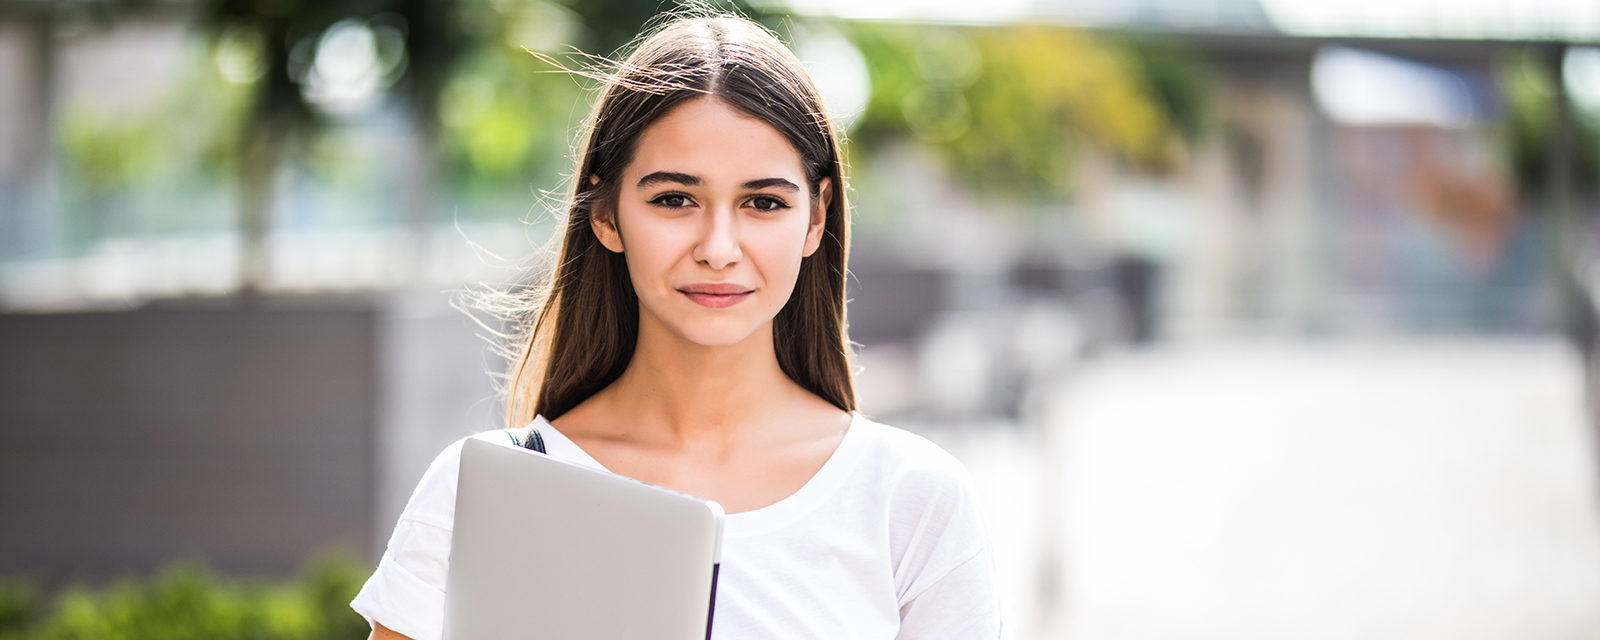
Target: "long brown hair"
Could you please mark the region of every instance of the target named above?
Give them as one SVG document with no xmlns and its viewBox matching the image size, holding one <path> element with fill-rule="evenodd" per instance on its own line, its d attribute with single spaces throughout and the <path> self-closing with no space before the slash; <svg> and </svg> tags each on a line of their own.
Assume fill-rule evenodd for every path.
<svg viewBox="0 0 1600 640">
<path fill-rule="evenodd" d="M 773 339 L 780 369 L 799 385 L 844 411 L 855 410 L 855 401 L 845 326 L 845 287 L 849 223 L 841 146 L 817 89 L 797 58 L 775 35 L 746 19 L 729 15 L 675 16 L 641 37 L 633 52 L 605 73 L 587 74 L 602 80 L 601 94 L 583 128 L 559 252 L 552 277 L 530 308 L 531 324 L 523 319 L 505 389 L 507 426 L 521 427 L 538 415 L 554 420 L 620 377 L 632 357 L 638 333 L 638 302 L 622 255 L 604 249 L 591 228 L 591 218 L 615 212 L 620 176 L 631 161 L 642 132 L 676 106 L 694 98 L 708 95 L 768 124 L 785 136 L 801 157 L 814 207 L 825 177 L 831 191 L 821 246 L 802 261 L 793 295 L 774 319 Z"/>
</svg>

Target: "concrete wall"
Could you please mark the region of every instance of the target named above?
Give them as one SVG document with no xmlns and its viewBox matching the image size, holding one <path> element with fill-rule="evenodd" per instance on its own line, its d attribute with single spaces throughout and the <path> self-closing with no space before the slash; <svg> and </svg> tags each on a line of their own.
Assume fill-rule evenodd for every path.
<svg viewBox="0 0 1600 640">
<path fill-rule="evenodd" d="M 308 554 L 334 545 L 369 554 L 376 487 L 379 315 L 368 303 L 328 307 L 240 309 L 152 309 L 98 313 L 0 315 L 0 550 L 0 575 L 22 573 L 48 578 L 95 577 L 146 571 L 179 557 L 201 558 L 225 572 L 286 573 L 296 570 Z"/>
</svg>

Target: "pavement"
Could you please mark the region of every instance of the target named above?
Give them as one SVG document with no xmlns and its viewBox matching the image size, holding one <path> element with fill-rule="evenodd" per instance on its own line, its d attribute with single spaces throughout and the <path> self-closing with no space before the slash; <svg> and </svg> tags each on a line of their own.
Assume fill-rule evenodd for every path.
<svg viewBox="0 0 1600 640">
<path fill-rule="evenodd" d="M 1600 478 L 1577 352 L 1556 337 L 1207 344 L 1112 354 L 1086 360 L 1029 390 L 1024 418 L 918 428 L 959 456 L 973 473 L 988 524 L 1010 637 L 1084 639 L 1600 639 Z"/>
</svg>

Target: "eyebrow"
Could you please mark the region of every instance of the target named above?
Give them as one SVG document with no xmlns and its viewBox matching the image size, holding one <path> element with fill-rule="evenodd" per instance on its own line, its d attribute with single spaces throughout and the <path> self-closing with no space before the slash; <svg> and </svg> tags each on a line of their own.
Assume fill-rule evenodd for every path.
<svg viewBox="0 0 1600 640">
<path fill-rule="evenodd" d="M 637 187 L 641 188 L 660 183 L 675 183 L 687 186 L 698 186 L 702 182 L 698 177 L 687 174 L 672 172 L 658 171 L 646 175 L 638 181 Z"/>
<path fill-rule="evenodd" d="M 750 181 L 743 184 L 743 188 L 747 190 L 757 190 L 769 188 L 776 188 L 796 192 L 800 191 L 800 187 L 787 179 L 774 177 Z"/>
<path fill-rule="evenodd" d="M 637 187 L 642 188 L 661 183 L 673 183 L 688 186 L 698 186 L 702 184 L 702 180 L 696 176 L 676 172 L 658 171 L 646 175 L 639 180 Z M 749 181 L 742 184 L 742 188 L 748 190 L 756 190 L 770 188 L 777 188 L 796 192 L 800 191 L 800 187 L 791 181 L 784 178 L 773 177 Z"/>
</svg>

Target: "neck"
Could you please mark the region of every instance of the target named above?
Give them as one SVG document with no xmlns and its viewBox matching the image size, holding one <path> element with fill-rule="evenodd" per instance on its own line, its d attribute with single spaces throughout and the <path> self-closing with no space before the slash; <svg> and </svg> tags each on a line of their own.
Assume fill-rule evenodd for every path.
<svg viewBox="0 0 1600 640">
<path fill-rule="evenodd" d="M 798 388 L 782 371 L 777 362 L 770 323 L 738 344 L 712 347 L 692 343 L 657 325 L 642 322 L 634 354 L 623 374 L 603 392 L 612 407 L 637 436 L 676 446 L 691 442 L 729 442 L 772 415 L 771 409 L 792 398 Z"/>
</svg>

